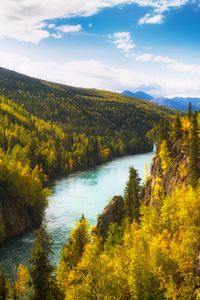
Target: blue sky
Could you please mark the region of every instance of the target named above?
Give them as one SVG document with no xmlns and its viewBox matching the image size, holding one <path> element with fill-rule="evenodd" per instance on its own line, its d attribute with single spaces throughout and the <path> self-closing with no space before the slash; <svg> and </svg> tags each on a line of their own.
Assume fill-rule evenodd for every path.
<svg viewBox="0 0 200 300">
<path fill-rule="evenodd" d="M 199 34 L 200 22 L 200 0 L 194 0 L 48 0 L 1 0 L 0 39 L 0 66 L 40 78 L 70 85 L 111 90 L 120 92 L 126 89 L 134 91 L 142 90 L 156 96 L 200 96 L 200 38 Z"/>
</svg>

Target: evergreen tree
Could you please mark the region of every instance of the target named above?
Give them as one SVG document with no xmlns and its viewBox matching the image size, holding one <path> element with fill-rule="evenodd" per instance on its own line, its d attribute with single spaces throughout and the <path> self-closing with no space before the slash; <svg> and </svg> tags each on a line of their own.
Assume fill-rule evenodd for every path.
<svg viewBox="0 0 200 300">
<path fill-rule="evenodd" d="M 68 242 L 64 247 L 62 253 L 62 259 L 66 265 L 70 268 L 75 266 L 78 262 L 82 256 L 84 249 L 86 245 L 89 241 L 90 240 L 89 231 L 89 226 L 88 222 L 84 216 L 83 214 L 79 221 L 75 227 L 72 231 L 68 240 Z"/>
<path fill-rule="evenodd" d="M 139 221 L 140 198 L 140 179 L 138 173 L 135 169 L 136 168 L 131 167 L 129 170 L 129 179 L 126 185 L 124 193 L 125 208 L 127 217 L 132 221 L 132 220 Z"/>
<path fill-rule="evenodd" d="M 155 128 L 156 132 L 155 133 L 157 143 L 157 147 L 159 148 L 162 142 L 165 140 L 166 140 L 168 144 L 169 143 L 170 131 L 170 125 L 167 119 L 166 118 L 162 118 L 158 127 Z"/>
<path fill-rule="evenodd" d="M 0 300 L 6 300 L 7 298 L 8 292 L 7 283 L 7 279 L 3 269 L 1 265 L 0 268 Z"/>
<path fill-rule="evenodd" d="M 52 252 L 53 241 L 51 236 L 46 232 L 46 228 L 42 225 L 38 231 L 36 232 L 36 236 L 32 251 L 30 263 L 31 264 L 30 269 L 30 282 L 32 289 L 31 300 L 48 300 L 53 299 L 52 295 L 52 291 L 51 289 L 52 285 L 53 267 L 50 260 L 50 256 Z"/>
<path fill-rule="evenodd" d="M 197 115 L 197 113 L 195 113 L 192 118 L 192 124 L 190 140 L 189 160 L 189 166 L 190 182 L 194 188 L 196 186 L 200 177 L 200 148 L 199 129 Z"/>
<path fill-rule="evenodd" d="M 80 261 L 83 255 L 85 248 L 85 246 L 90 242 L 89 227 L 88 222 L 83 215 L 82 216 L 79 221 L 75 227 L 72 231 L 69 237 L 68 242 L 63 248 L 61 254 L 61 258 L 58 267 L 57 271 L 57 275 L 60 293 L 66 294 L 66 289 L 68 289 L 68 277 L 70 273 L 77 265 Z"/>
<path fill-rule="evenodd" d="M 182 137 L 182 128 L 180 116 L 178 112 L 177 113 L 174 120 L 172 127 L 172 137 L 173 141 Z"/>
<path fill-rule="evenodd" d="M 192 106 L 191 102 L 189 102 L 188 107 L 188 116 L 189 120 L 192 118 L 193 114 L 192 110 Z"/>
</svg>

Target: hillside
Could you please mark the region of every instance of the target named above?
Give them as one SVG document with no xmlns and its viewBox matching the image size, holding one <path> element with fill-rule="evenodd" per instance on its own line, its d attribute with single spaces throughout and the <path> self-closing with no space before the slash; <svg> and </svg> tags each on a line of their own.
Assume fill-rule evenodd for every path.
<svg viewBox="0 0 200 300">
<path fill-rule="evenodd" d="M 119 156 L 150 151 L 153 143 L 146 138 L 146 133 L 152 128 L 153 124 L 158 122 L 164 113 L 170 116 L 171 112 L 163 109 L 158 109 L 155 105 L 137 100 L 132 101 L 118 94 L 109 92 L 75 88 L 47 82 L 32 78 L 4 69 L 0 69 L 0 196 L 0 242 L 6 238 L 21 234 L 41 224 L 46 203 L 47 191 L 45 187 L 49 179 L 62 175 L 66 175 L 76 171 L 90 168 Z"/>
<path fill-rule="evenodd" d="M 134 122 L 133 126 L 134 128 L 139 117 L 144 118 L 146 113 L 147 117 L 151 114 L 152 122 L 165 110 L 154 105 L 137 99 L 132 100 L 119 94 L 113 92 L 76 88 L 48 82 L 39 80 L 4 69 L 0 68 L 0 95 L 4 95 L 13 100 L 19 104 L 23 104 L 28 111 L 38 117 L 46 120 L 50 120 L 54 122 L 60 122 L 67 125 L 67 130 L 73 129 L 73 131 L 85 132 L 85 131 L 93 133 L 93 126 L 97 127 L 100 125 L 102 132 L 108 127 L 115 126 L 111 129 L 119 129 L 128 122 L 127 117 L 133 117 Z M 137 116 L 133 114 L 137 112 Z"/>
</svg>

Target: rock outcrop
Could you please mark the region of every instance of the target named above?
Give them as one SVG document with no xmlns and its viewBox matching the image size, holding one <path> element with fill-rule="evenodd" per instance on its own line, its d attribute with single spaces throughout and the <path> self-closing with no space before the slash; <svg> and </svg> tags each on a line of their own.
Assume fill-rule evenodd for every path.
<svg viewBox="0 0 200 300">
<path fill-rule="evenodd" d="M 99 235 L 105 240 L 108 234 L 109 228 L 110 225 L 114 223 L 121 225 L 122 223 L 123 217 L 124 219 L 125 213 L 124 200 L 122 196 L 114 196 L 109 204 L 105 207 L 103 211 L 99 216 L 97 221 L 96 232 Z"/>
<path fill-rule="evenodd" d="M 22 206 L 12 201 L 8 200 L 2 203 L 1 204 L 1 222 L 0 242 L 2 242 L 7 239 L 13 237 L 14 237 L 25 234 L 27 232 L 35 228 L 37 228 L 41 225 L 42 219 L 41 214 L 37 208 Z"/>
<path fill-rule="evenodd" d="M 145 188 L 143 190 L 143 199 L 147 202 L 154 199 L 155 184 L 159 184 L 161 187 L 164 195 L 170 195 L 176 188 L 182 184 L 187 182 L 188 174 L 188 154 L 186 150 L 183 150 L 182 141 L 179 139 L 171 145 L 170 149 L 171 161 L 172 162 L 164 174 L 161 165 L 161 160 L 157 152 L 153 160 L 151 168 L 151 175 L 149 179 L 146 184 Z"/>
</svg>

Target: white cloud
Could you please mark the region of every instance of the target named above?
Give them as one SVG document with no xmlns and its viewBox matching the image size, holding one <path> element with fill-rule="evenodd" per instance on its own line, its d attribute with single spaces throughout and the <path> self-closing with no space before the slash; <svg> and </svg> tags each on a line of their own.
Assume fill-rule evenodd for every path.
<svg viewBox="0 0 200 300">
<path fill-rule="evenodd" d="M 0 66 L 11 69 L 32 76 L 39 78 L 70 85 L 110 90 L 117 91 L 121 91 L 126 89 L 133 90 L 142 90 L 151 93 L 155 96 L 200 96 L 200 84 L 199 77 L 195 78 L 191 78 L 188 76 L 185 78 L 161 76 L 150 76 L 147 74 L 137 73 L 131 70 L 119 68 L 109 65 L 107 65 L 95 60 L 79 61 L 74 61 L 63 64 L 56 62 L 42 62 L 34 61 L 28 58 L 13 54 L 4 53 L 0 52 Z"/>
<path fill-rule="evenodd" d="M 61 32 L 66 33 L 78 32 L 82 30 L 82 26 L 79 24 L 77 25 L 65 25 L 56 27 L 57 30 Z"/>
<path fill-rule="evenodd" d="M 179 7 L 190 1 L 188 0 L 41 0 L 1 0 L 0 36 L 3 36 L 17 39 L 23 41 L 37 43 L 41 40 L 50 36 L 48 25 L 45 27 L 44 20 L 52 21 L 59 18 L 64 18 L 68 19 L 72 17 L 79 16 L 87 17 L 95 14 L 105 8 L 124 4 L 136 4 L 142 7 L 148 7 L 154 10 L 154 15 L 161 15 L 166 11 L 173 8 Z"/>
<path fill-rule="evenodd" d="M 187 73 L 190 72 L 188 73 L 200 74 L 200 66 L 192 64 L 188 64 L 182 63 L 175 61 L 174 62 L 168 65 L 168 69 L 174 70 L 175 71 Z"/>
<path fill-rule="evenodd" d="M 118 32 L 111 35 L 109 36 L 113 41 L 117 48 L 121 50 L 125 53 L 127 53 L 135 47 L 135 45 L 132 40 L 130 32 Z"/>
<path fill-rule="evenodd" d="M 56 27 L 56 25 L 52 23 L 48 25 L 49 26 L 47 27 L 51 29 Z"/>
<path fill-rule="evenodd" d="M 199 73 L 200 75 L 200 66 L 198 65 L 190 64 L 179 62 L 176 60 L 167 56 L 163 56 L 155 55 L 148 53 L 144 53 L 144 54 L 135 56 L 136 61 L 141 62 L 150 62 L 161 63 L 166 64 L 168 69 L 179 72 L 193 73 L 198 75 Z"/>
<path fill-rule="evenodd" d="M 59 33 L 53 33 L 50 35 L 56 39 L 61 39 L 63 36 L 63 34 Z"/>
<path fill-rule="evenodd" d="M 161 0 L 159 1 L 151 1 L 152 3 L 151 7 L 155 8 L 154 9 L 152 14 L 148 13 L 138 21 L 138 25 L 151 24 L 162 24 L 164 21 L 164 13 L 169 10 L 171 9 L 180 7 L 190 2 L 190 0 Z M 140 1 L 144 3 L 145 5 L 145 1 Z M 193 0 L 194 3 L 197 0 Z"/>
<path fill-rule="evenodd" d="M 136 60 L 139 62 L 152 62 L 163 63 L 167 64 L 174 63 L 175 61 L 175 60 L 169 57 L 165 56 L 161 56 L 148 53 L 143 53 L 145 54 L 138 55 L 136 56 Z"/>
<path fill-rule="evenodd" d="M 147 14 L 142 18 L 140 19 L 138 23 L 139 25 L 148 24 L 159 24 L 163 23 L 164 19 L 164 16 L 160 14 L 156 15 L 153 15 L 152 17 L 152 15 L 148 13 L 149 14 Z"/>
</svg>

